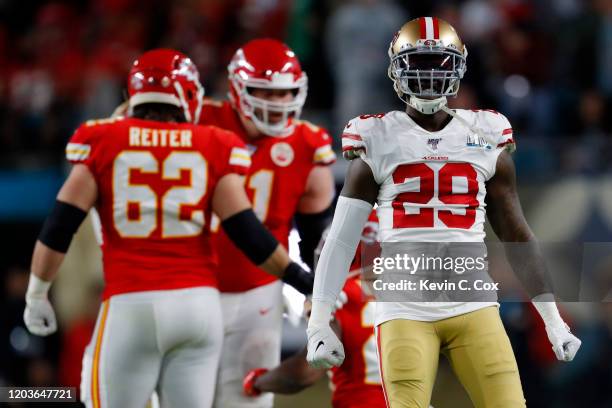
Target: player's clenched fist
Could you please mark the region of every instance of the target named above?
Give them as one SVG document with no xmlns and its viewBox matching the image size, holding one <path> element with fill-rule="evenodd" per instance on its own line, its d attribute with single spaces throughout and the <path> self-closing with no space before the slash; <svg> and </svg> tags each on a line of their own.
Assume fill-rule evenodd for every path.
<svg viewBox="0 0 612 408">
<path fill-rule="evenodd" d="M 24 322 L 29 331 L 33 334 L 41 336 L 46 336 L 54 333 L 57 329 L 57 325 L 55 313 L 51 304 L 48 299 L 47 294 L 50 284 L 38 278 L 35 274 L 30 275 L 30 281 L 26 297 L 26 307 L 24 313 Z"/>
<path fill-rule="evenodd" d="M 261 391 L 254 385 L 257 379 L 264 374 L 268 372 L 268 369 L 264 368 L 258 368 L 253 370 L 252 370 L 244 377 L 243 382 L 243 391 L 247 396 L 254 397 L 261 395 Z"/>
<path fill-rule="evenodd" d="M 569 327 L 562 318 L 556 305 L 554 295 L 550 293 L 545 293 L 537 296 L 532 299 L 532 303 L 540 315 L 545 325 L 547 335 L 553 350 L 558 360 L 567 362 L 572 361 L 581 345 L 581 341 L 571 333 Z"/>
<path fill-rule="evenodd" d="M 553 350 L 558 360 L 567 362 L 572 361 L 581 345 L 581 341 L 571 333 L 567 324 L 564 324 L 556 327 L 546 326 L 546 331 Z"/>
<path fill-rule="evenodd" d="M 334 366 L 340 366 L 345 358 L 344 348 L 342 344 L 335 333 L 328 324 L 319 326 L 310 324 L 307 330 L 308 340 L 308 347 L 307 360 L 310 365 L 316 368 L 323 368 L 328 369 Z"/>
</svg>

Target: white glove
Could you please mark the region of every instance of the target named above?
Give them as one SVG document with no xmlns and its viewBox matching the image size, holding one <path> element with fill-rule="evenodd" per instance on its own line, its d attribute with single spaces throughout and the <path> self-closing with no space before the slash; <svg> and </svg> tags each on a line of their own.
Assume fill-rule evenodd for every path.
<svg viewBox="0 0 612 408">
<path fill-rule="evenodd" d="M 54 333 L 57 329 L 57 323 L 55 313 L 47 295 L 51 282 L 44 281 L 31 273 L 28 289 L 26 295 L 26 307 L 24 313 L 24 322 L 29 331 L 33 334 L 41 336 L 46 336 Z"/>
<path fill-rule="evenodd" d="M 546 331 L 553 350 L 558 360 L 567 362 L 572 361 L 581 345 L 581 341 L 571 333 L 566 323 L 562 326 L 553 327 L 551 326 L 546 326 Z"/>
<path fill-rule="evenodd" d="M 581 341 L 571 333 L 569 327 L 563 320 L 560 315 L 552 294 L 548 293 L 544 293 L 533 298 L 532 300 L 533 304 L 545 323 L 545 329 L 553 350 L 558 360 L 567 362 L 572 361 L 581 345 Z"/>
<path fill-rule="evenodd" d="M 321 368 L 328 369 L 334 366 L 340 366 L 345 358 L 344 348 L 342 344 L 335 333 L 331 328 L 329 323 L 334 309 L 334 304 L 321 301 L 313 300 L 312 305 L 312 310 L 307 331 L 308 340 L 307 351 L 307 360 L 310 365 L 316 368 Z"/>
<path fill-rule="evenodd" d="M 348 301 L 348 296 L 345 291 L 341 291 L 338 296 L 337 300 L 336 300 L 332 309 L 332 313 L 334 313 L 338 310 L 343 308 Z M 305 302 L 304 303 L 303 316 L 307 321 L 310 317 L 312 308 L 312 296 L 306 296 Z M 333 320 L 333 316 L 330 316 L 330 321 Z"/>
<path fill-rule="evenodd" d="M 321 368 L 328 369 L 334 366 L 340 366 L 344 360 L 345 356 L 343 346 L 335 333 L 328 324 L 323 326 L 308 327 L 307 332 L 308 337 L 307 354 L 307 360 L 310 365 L 315 368 Z"/>
<path fill-rule="evenodd" d="M 31 333 L 40 336 L 46 336 L 54 333 L 57 329 L 57 325 L 55 313 L 51 304 L 47 298 L 30 298 L 26 300 L 26 307 L 24 313 L 24 321 L 26 326 Z"/>
</svg>

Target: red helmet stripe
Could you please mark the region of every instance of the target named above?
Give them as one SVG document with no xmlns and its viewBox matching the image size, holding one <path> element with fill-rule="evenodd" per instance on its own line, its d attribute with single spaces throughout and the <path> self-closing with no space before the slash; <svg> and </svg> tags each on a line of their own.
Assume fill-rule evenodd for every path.
<svg viewBox="0 0 612 408">
<path fill-rule="evenodd" d="M 420 38 L 423 39 L 427 38 L 426 33 L 426 19 L 425 17 L 421 17 L 419 20 L 420 32 Z"/>
<path fill-rule="evenodd" d="M 432 18 L 433 22 L 433 35 L 434 39 L 439 39 L 439 22 L 437 17 L 434 17 Z"/>
</svg>

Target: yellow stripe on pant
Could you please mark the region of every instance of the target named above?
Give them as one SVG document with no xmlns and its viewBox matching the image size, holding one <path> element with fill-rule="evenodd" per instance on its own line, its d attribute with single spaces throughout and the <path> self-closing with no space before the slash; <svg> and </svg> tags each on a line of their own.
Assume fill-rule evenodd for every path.
<svg viewBox="0 0 612 408">
<path fill-rule="evenodd" d="M 455 373 L 470 397 L 476 408 L 513 408 L 526 407 L 517 366 L 511 345 L 500 318 L 498 308 L 493 306 L 454 317 L 433 322 L 427 322 L 403 319 L 397 319 L 385 322 L 378 327 L 381 371 L 389 407 L 394 408 L 403 407 L 428 408 L 436 375 L 440 352 L 447 357 Z"/>
<path fill-rule="evenodd" d="M 92 388 L 91 386 L 92 394 L 92 400 L 93 408 L 101 408 L 99 390 L 99 366 L 101 347 L 107 317 L 108 313 L 109 303 L 107 299 L 102 306 L 103 309 L 96 338 L 96 342 L 94 350 L 94 355 L 92 367 Z"/>
</svg>

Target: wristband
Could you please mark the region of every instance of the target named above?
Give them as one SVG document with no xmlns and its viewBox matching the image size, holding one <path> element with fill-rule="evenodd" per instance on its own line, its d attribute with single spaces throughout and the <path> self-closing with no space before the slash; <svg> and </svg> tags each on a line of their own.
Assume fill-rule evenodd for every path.
<svg viewBox="0 0 612 408">
<path fill-rule="evenodd" d="M 532 302 L 547 327 L 565 327 L 565 324 L 560 314 L 556 304 L 554 300 L 554 296 L 550 293 L 544 293 L 546 294 L 541 294 L 533 298 Z"/>
<path fill-rule="evenodd" d="M 33 273 L 31 273 L 27 290 L 26 294 L 26 298 L 46 298 L 50 287 L 52 282 L 43 280 Z"/>
<path fill-rule="evenodd" d="M 308 272 L 303 269 L 300 265 L 295 262 L 290 262 L 286 268 L 283 275 L 282 281 L 290 285 L 304 295 L 308 295 L 312 293 L 313 286 L 314 282 L 314 274 Z"/>
<path fill-rule="evenodd" d="M 312 306 L 308 327 L 319 327 L 328 325 L 332 318 L 333 306 L 335 305 L 319 300 L 312 300 Z"/>
</svg>

